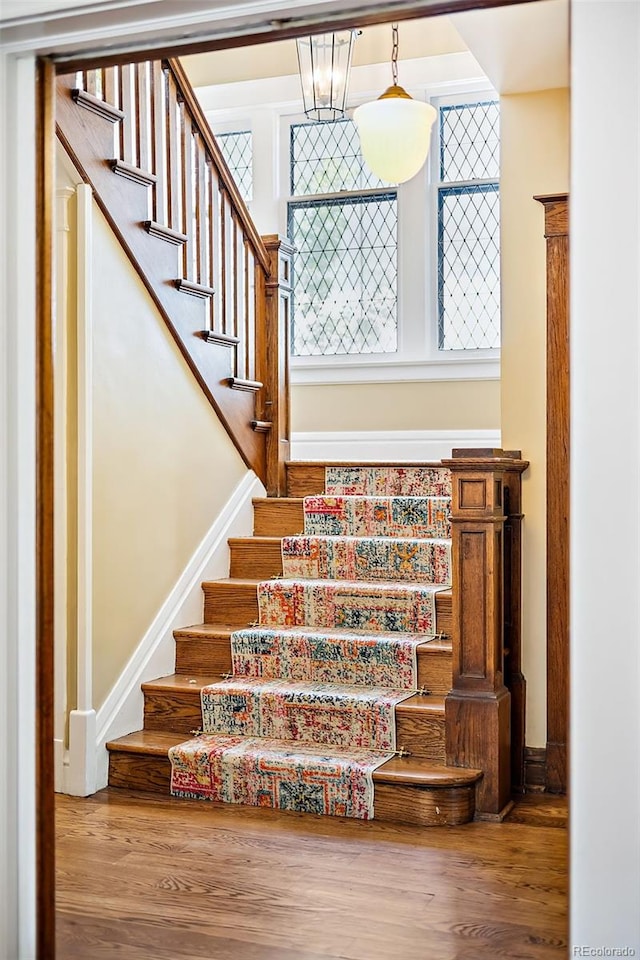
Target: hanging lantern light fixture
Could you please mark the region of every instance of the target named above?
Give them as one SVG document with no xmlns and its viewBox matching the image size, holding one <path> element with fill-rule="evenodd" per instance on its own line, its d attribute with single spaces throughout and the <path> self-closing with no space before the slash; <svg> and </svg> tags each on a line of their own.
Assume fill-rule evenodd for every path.
<svg viewBox="0 0 640 960">
<path fill-rule="evenodd" d="M 426 102 L 414 100 L 398 83 L 398 27 L 396 23 L 392 27 L 392 56 L 391 63 L 393 84 L 376 100 L 362 105 L 355 110 L 353 118 L 358 130 L 363 158 L 372 172 L 383 180 L 393 183 L 401 183 L 414 177 L 424 164 L 429 150 L 431 130 L 437 115 L 435 108 Z"/>
<path fill-rule="evenodd" d="M 342 119 L 345 115 L 347 90 L 354 39 L 358 32 L 350 30 L 300 38 L 296 41 L 305 115 L 310 119 L 317 121 L 333 121 Z"/>
</svg>

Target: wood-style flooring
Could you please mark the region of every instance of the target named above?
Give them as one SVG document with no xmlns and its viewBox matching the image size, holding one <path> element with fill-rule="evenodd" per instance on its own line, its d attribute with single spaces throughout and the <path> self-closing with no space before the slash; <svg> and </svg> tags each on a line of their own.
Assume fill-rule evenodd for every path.
<svg viewBox="0 0 640 960">
<path fill-rule="evenodd" d="M 88 799 L 57 797 L 57 960 L 411 960 L 548 960 L 567 956 L 567 837 L 564 802 L 542 796 L 525 798 L 506 823 L 472 823 L 461 827 L 419 828 L 376 822 L 368 823 L 185 801 L 108 789 Z"/>
</svg>

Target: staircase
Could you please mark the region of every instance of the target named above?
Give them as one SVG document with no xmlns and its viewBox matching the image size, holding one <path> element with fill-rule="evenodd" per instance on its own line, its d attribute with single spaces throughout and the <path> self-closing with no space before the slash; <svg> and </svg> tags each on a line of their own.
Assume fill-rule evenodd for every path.
<svg viewBox="0 0 640 960">
<path fill-rule="evenodd" d="M 264 482 L 269 497 L 254 502 L 254 537 L 230 540 L 230 578 L 204 584 L 204 623 L 176 630 L 176 674 L 144 683 L 144 729 L 109 743 L 111 786 L 180 794 L 177 759 L 219 749 L 223 764 L 245 741 L 236 712 L 221 695 L 229 674 L 246 692 L 251 684 L 231 655 L 238 650 L 237 630 L 273 628 L 273 610 L 284 609 L 284 600 L 270 606 L 263 598 L 291 578 L 337 592 L 344 577 L 342 553 L 317 563 L 327 544 L 300 545 L 314 507 L 305 498 L 319 498 L 334 468 L 370 471 L 373 465 L 289 463 L 288 329 L 292 247 L 279 237 L 259 237 L 178 60 L 121 65 L 58 78 L 57 117 L 59 137 L 133 263 L 196 378 L 244 460 Z M 394 649 L 415 635 L 416 672 L 394 687 L 390 738 L 361 778 L 374 797 L 359 815 L 420 825 L 459 824 L 475 818 L 502 819 L 523 783 L 525 685 L 520 664 L 521 473 L 528 467 L 515 450 L 454 451 L 451 459 L 436 465 L 380 464 L 379 481 L 416 466 L 446 479 L 445 489 L 391 491 L 389 497 L 447 497 L 434 511 L 434 528 L 411 533 L 409 550 L 421 557 L 384 568 L 404 535 L 389 527 L 367 531 L 347 525 L 341 536 L 374 539 L 363 571 L 348 574 L 384 612 L 400 594 L 418 597 L 424 616 L 409 622 L 382 614 L 361 622 L 298 620 L 295 625 L 307 634 L 318 626 L 334 635 L 344 630 L 383 638 Z M 347 746 L 328 725 L 313 741 L 317 765 L 331 760 L 350 774 L 341 752 Z M 295 743 L 303 754 L 309 742 L 292 730 L 271 738 L 253 727 L 246 737 L 273 741 L 269 747 L 277 764 Z M 219 726 L 209 725 L 201 736 L 202 703 L 219 700 Z M 385 697 L 374 680 L 360 678 L 374 711 Z M 370 491 L 352 491 L 350 522 L 355 522 Z M 325 690 L 314 708 L 320 714 L 331 698 Z M 301 690 L 287 692 L 292 703 Z"/>
<path fill-rule="evenodd" d="M 283 538 L 298 536 L 305 526 L 304 502 L 313 510 L 314 498 L 324 493 L 327 464 L 289 462 L 287 466 L 287 497 L 254 500 L 254 537 L 230 540 L 230 578 L 204 584 L 204 623 L 176 630 L 176 674 L 143 684 L 145 707 L 144 729 L 110 743 L 110 786 L 169 793 L 171 777 L 169 750 L 187 739 L 202 726 L 201 689 L 231 674 L 231 632 L 258 622 L 258 582 L 283 575 Z M 417 647 L 417 691 L 394 708 L 398 754 L 373 771 L 375 818 L 424 825 L 462 824 L 475 817 L 477 793 L 487 767 L 448 763 L 447 742 L 453 738 L 448 734 L 445 701 L 453 686 L 452 593 L 448 588 L 435 593 L 435 636 L 425 634 L 425 642 Z M 493 459 L 490 464 L 493 477 L 498 466 L 518 475 L 522 462 Z M 485 731 L 477 733 L 476 756 L 481 757 L 484 746 L 491 746 L 490 720 Z M 393 575 L 385 572 L 383 581 L 376 584 L 382 593 Z M 473 460 L 459 460 L 458 468 L 469 467 Z"/>
</svg>

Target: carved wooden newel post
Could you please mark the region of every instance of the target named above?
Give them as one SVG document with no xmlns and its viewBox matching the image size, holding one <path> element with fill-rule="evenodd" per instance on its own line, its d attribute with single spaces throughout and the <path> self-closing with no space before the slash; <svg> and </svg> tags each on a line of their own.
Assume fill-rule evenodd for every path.
<svg viewBox="0 0 640 960">
<path fill-rule="evenodd" d="M 452 471 L 452 517 L 453 537 L 452 612 L 453 686 L 445 702 L 446 720 L 446 755 L 448 764 L 484 770 L 484 775 L 477 792 L 476 811 L 480 817 L 499 818 L 505 813 L 511 799 L 511 695 L 505 683 L 504 660 L 504 556 L 505 490 L 528 464 L 492 450 L 501 455 L 485 458 L 467 456 L 443 461 Z"/>
<path fill-rule="evenodd" d="M 268 496 L 286 496 L 286 474 L 285 465 L 290 453 L 289 357 L 290 320 L 292 289 L 291 285 L 292 273 L 291 266 L 294 249 L 289 241 L 276 235 L 270 235 L 262 238 L 269 255 L 270 273 L 266 280 L 266 320 L 263 336 L 259 345 L 261 368 L 263 372 L 264 394 L 262 417 L 268 430 L 266 454 L 266 485 Z"/>
</svg>

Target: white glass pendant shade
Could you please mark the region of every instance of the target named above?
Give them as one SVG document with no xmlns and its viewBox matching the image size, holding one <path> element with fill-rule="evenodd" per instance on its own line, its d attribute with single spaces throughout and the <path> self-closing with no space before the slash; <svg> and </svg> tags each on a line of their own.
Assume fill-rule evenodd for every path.
<svg viewBox="0 0 640 960">
<path fill-rule="evenodd" d="M 378 99 L 360 106 L 354 112 L 353 118 L 358 130 L 363 158 L 372 172 L 381 179 L 393 183 L 402 183 L 414 177 L 425 163 L 429 150 L 431 130 L 438 113 L 430 104 L 412 99 L 400 86 L 392 86 Z"/>
<path fill-rule="evenodd" d="M 355 31 L 345 31 L 300 38 L 296 40 L 305 114 L 310 119 L 318 121 L 334 121 L 344 118 L 349 75 Z"/>
</svg>

